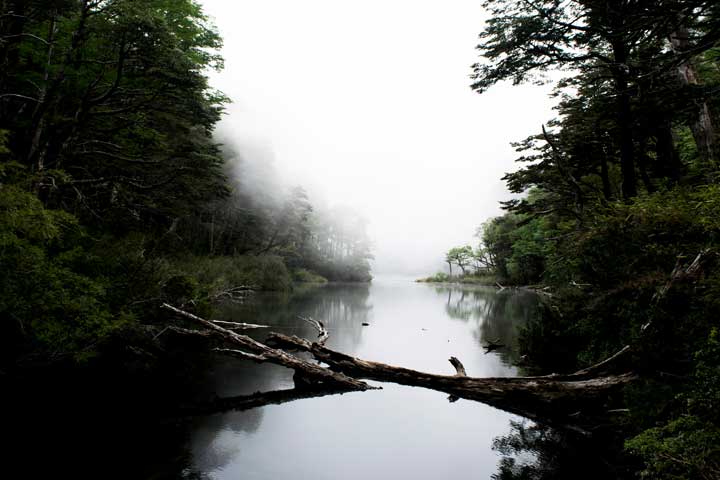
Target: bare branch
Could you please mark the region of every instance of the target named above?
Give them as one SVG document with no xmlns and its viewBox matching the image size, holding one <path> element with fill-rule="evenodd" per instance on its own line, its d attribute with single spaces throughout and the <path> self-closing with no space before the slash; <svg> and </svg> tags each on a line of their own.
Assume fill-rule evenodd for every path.
<svg viewBox="0 0 720 480">
<path fill-rule="evenodd" d="M 454 356 L 450 357 L 449 361 L 453 366 L 457 372 L 456 375 L 458 376 L 465 377 L 467 376 L 466 371 L 463 364 L 461 363 L 459 359 Z"/>
<path fill-rule="evenodd" d="M 227 321 L 215 320 L 211 320 L 214 324 L 222 326 L 230 330 L 245 329 L 271 328 L 267 325 L 253 324 Z"/>
<path fill-rule="evenodd" d="M 39 102 L 40 100 L 36 98 L 23 95 L 19 94 L 0 94 L 0 98 L 10 97 L 11 98 L 18 98 L 35 102 Z"/>
<path fill-rule="evenodd" d="M 8 39 L 14 38 L 27 37 L 41 42 L 46 45 L 48 45 L 51 43 L 46 40 L 33 34 L 27 33 L 22 33 L 18 34 L 5 36 L 2 37 L 3 40 Z"/>
<path fill-rule="evenodd" d="M 313 381 L 312 385 L 330 386 L 347 390 L 363 391 L 377 388 L 355 379 L 321 366 L 296 357 L 281 350 L 272 348 L 247 336 L 236 333 L 191 313 L 177 308 L 166 303 L 162 303 L 162 308 L 170 311 L 180 316 L 203 326 L 229 342 L 248 350 L 256 355 L 255 361 L 264 356 L 264 361 L 281 365 L 296 371 L 296 385 L 301 380 L 303 385 L 307 385 L 308 379 Z"/>
<path fill-rule="evenodd" d="M 329 338 L 329 334 L 323 323 L 314 319 L 310 317 L 305 317 L 299 316 L 298 318 L 307 322 L 314 326 L 318 331 L 318 340 L 315 342 L 320 345 L 324 345 L 328 338 Z"/>
<path fill-rule="evenodd" d="M 239 350 L 235 349 L 231 349 L 215 348 L 213 351 L 243 359 L 251 360 L 260 363 L 267 362 L 268 358 L 266 356 L 253 354 Z"/>
</svg>

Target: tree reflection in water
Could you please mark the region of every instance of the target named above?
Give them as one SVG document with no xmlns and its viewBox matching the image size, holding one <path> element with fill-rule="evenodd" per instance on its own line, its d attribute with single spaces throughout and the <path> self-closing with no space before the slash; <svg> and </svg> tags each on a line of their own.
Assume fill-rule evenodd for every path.
<svg viewBox="0 0 720 480">
<path fill-rule="evenodd" d="M 297 320 L 298 314 L 324 320 L 331 333 L 329 347 L 340 351 L 355 352 L 359 345 L 373 338 L 378 349 L 387 347 L 386 337 L 378 334 L 383 329 L 410 342 L 427 342 L 416 352 L 402 342 L 397 342 L 411 360 L 414 354 L 424 355 L 438 348 L 438 335 L 444 345 L 446 335 L 454 341 L 448 348 L 464 356 L 476 371 L 490 375 L 517 374 L 511 366 L 517 363 L 517 332 L 536 311 L 538 299 L 529 292 L 483 288 L 439 287 L 424 291 L 414 285 L 403 290 L 376 288 L 371 299 L 368 287 L 330 286 L 290 297 L 259 298 L 244 305 L 231 307 L 220 316 L 238 321 L 269 324 L 277 331 L 309 338 L 317 334 L 311 325 Z M 393 423 L 408 407 L 407 401 L 417 401 L 417 390 L 387 386 L 384 397 L 368 395 L 347 398 L 350 403 L 340 401 L 339 397 L 298 401 L 288 404 L 239 412 L 233 411 L 197 418 L 193 423 L 189 444 L 191 455 L 185 473 L 201 475 L 208 473 L 215 478 L 235 478 L 238 472 L 252 471 L 263 472 L 270 478 L 294 478 L 295 468 L 341 478 L 345 464 L 321 465 L 306 463 L 315 456 L 305 450 L 307 444 L 296 442 L 306 431 L 296 425 L 312 424 L 311 430 L 326 435 L 308 439 L 308 443 L 342 456 L 349 453 L 336 445 L 358 445 L 358 454 L 373 452 L 376 428 L 354 423 L 354 415 L 348 415 L 347 405 L 366 406 L 372 411 L 373 421 Z M 484 453 L 485 478 L 512 479 L 620 478 L 599 453 L 603 450 L 585 440 L 527 421 L 512 421 L 510 432 L 502 436 L 507 416 L 488 432 Z M 267 392 L 292 387 L 292 372 L 281 367 L 240 362 L 234 359 L 221 360 L 215 366 L 208 384 L 220 397 L 249 394 L 259 390 Z M 458 440 L 464 434 L 449 426 L 454 416 L 449 412 L 458 405 L 448 406 L 449 410 L 434 409 L 423 422 L 434 426 L 423 439 L 403 437 L 407 427 L 386 430 L 385 435 L 396 435 L 406 452 L 431 446 L 433 452 L 449 447 L 454 455 L 458 446 L 448 447 L 448 442 L 435 443 L 431 437 Z M 482 433 L 496 413 L 479 405 L 465 414 L 486 416 L 472 435 Z M 382 468 L 400 471 L 412 468 L 407 459 L 382 457 Z M 283 451 L 284 460 L 278 464 L 274 444 L 301 445 L 297 452 Z M 489 341 L 503 343 L 509 347 L 484 355 L 479 347 Z M 453 478 L 471 478 L 476 470 L 469 466 Z M 494 451 L 502 456 L 498 468 L 494 469 L 498 458 L 488 447 L 492 437 Z M 421 327 L 436 321 L 427 334 Z M 262 339 L 267 332 L 251 332 Z M 493 367 L 502 363 L 508 366 L 501 369 Z M 372 325 L 367 329 L 361 325 L 367 321 Z M 401 325 L 395 331 L 390 325 Z"/>
<path fill-rule="evenodd" d="M 337 284 L 303 290 L 289 294 L 259 294 L 242 304 L 229 303 L 220 307 L 217 317 L 234 321 L 270 325 L 273 331 L 306 338 L 313 338 L 318 334 L 313 326 L 300 320 L 300 316 L 321 319 L 332 334 L 327 345 L 341 351 L 353 351 L 361 341 L 363 325 L 367 320 L 371 307 L 368 303 L 369 285 L 347 285 Z M 193 465 L 186 470 L 184 478 L 205 478 L 203 472 L 213 472 L 223 469 L 240 451 L 244 443 L 236 441 L 239 434 L 254 434 L 260 428 L 266 411 L 265 407 L 241 411 L 230 411 L 196 418 L 191 428 L 192 432 L 189 446 Z M 205 379 L 201 383 L 204 387 L 199 401 L 207 401 L 215 397 L 229 397 L 245 395 L 260 391 L 273 391 L 293 387 L 292 371 L 281 366 L 269 364 L 259 364 L 227 357 L 218 357 Z M 242 332 L 260 340 L 268 334 L 265 329 Z"/>
<path fill-rule="evenodd" d="M 619 454 L 608 450 L 606 442 L 584 438 L 576 434 L 561 431 L 525 420 L 526 421 L 511 421 L 511 430 L 508 435 L 497 437 L 493 443 L 493 449 L 502 455 L 498 473 L 491 476 L 495 480 L 551 480 L 600 479 L 607 480 L 627 478 L 628 471 L 622 467 L 623 463 L 618 461 Z"/>
<path fill-rule="evenodd" d="M 493 449 L 502 455 L 497 474 L 492 475 L 495 480 L 546 480 L 587 478 L 592 479 L 607 479 L 624 478 L 622 468 L 612 466 L 618 464 L 619 453 L 608 450 L 607 445 L 614 442 L 590 441 L 576 435 L 525 420 L 511 422 L 511 430 L 507 435 L 498 437 L 493 441 Z M 529 322 L 536 313 L 540 302 L 535 293 L 519 290 L 507 290 L 499 291 L 493 288 L 444 286 L 435 288 L 437 294 L 443 296 L 447 315 L 452 318 L 473 324 L 472 333 L 479 343 L 485 345 L 490 342 L 503 344 L 507 347 L 491 352 L 508 365 L 517 365 L 520 359 L 519 355 L 518 334 L 520 329 Z"/>
<path fill-rule="evenodd" d="M 520 359 L 517 341 L 519 329 L 527 323 L 537 311 L 538 299 L 534 293 L 520 290 L 499 291 L 493 288 L 483 287 L 436 287 L 437 294 L 446 296 L 446 313 L 452 318 L 469 322 L 474 322 L 476 326 L 473 330 L 473 335 L 481 344 L 494 343 L 499 343 L 506 346 L 492 353 L 499 355 L 505 365 L 517 365 Z"/>
</svg>

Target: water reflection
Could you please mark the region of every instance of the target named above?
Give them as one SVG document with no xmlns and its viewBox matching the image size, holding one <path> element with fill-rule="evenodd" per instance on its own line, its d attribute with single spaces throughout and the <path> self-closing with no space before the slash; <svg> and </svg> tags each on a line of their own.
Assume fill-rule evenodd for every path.
<svg viewBox="0 0 720 480">
<path fill-rule="evenodd" d="M 491 477 L 495 480 L 575 480 L 580 476 L 587 479 L 612 479 L 629 478 L 630 472 L 624 470 L 622 462 L 618 462 L 619 452 L 611 452 L 607 444 L 617 444 L 617 442 L 589 439 L 524 420 L 525 421 L 511 421 L 511 431 L 506 435 L 496 438 L 493 443 L 493 449 L 499 452 L 502 456 L 497 473 Z"/>
<path fill-rule="evenodd" d="M 341 350 L 353 350 L 362 337 L 363 323 L 367 323 L 372 308 L 368 302 L 371 287 L 367 284 L 349 285 L 339 284 L 310 288 L 292 295 L 284 294 L 267 294 L 254 296 L 244 305 L 232 304 L 226 305 L 220 315 L 226 318 L 231 318 L 236 321 L 272 325 L 274 331 L 311 338 L 317 335 L 314 327 L 298 319 L 299 316 L 310 317 L 323 321 L 331 334 L 329 346 Z M 255 335 L 262 337 L 262 331 L 254 331 Z"/>
<path fill-rule="evenodd" d="M 517 343 L 518 329 L 525 325 L 534 313 L 538 305 L 536 297 L 533 293 L 521 290 L 505 290 L 499 291 L 489 287 L 461 288 L 453 286 L 434 287 L 437 294 L 446 298 L 446 311 L 449 317 L 468 322 L 474 325 L 472 334 L 482 346 L 491 343 L 502 344 L 504 347 L 496 351 L 506 365 L 515 365 L 519 363 L 519 351 Z"/>
<path fill-rule="evenodd" d="M 444 393 L 383 383 L 383 390 L 300 400 L 286 404 L 206 416 L 194 420 L 188 446 L 193 460 L 185 473 L 216 479 L 244 478 L 253 479 L 312 478 L 318 479 L 415 478 L 488 478 L 497 471 L 498 455 L 492 449 L 493 438 L 506 432 L 508 421 L 519 418 L 484 405 L 463 400 L 450 404 Z M 453 355 L 461 358 L 470 376 L 509 376 L 518 374 L 511 362 L 517 324 L 525 321 L 532 302 L 512 295 L 500 295 L 491 289 L 434 288 L 410 283 L 379 283 L 371 285 L 348 285 L 328 286 L 290 296 L 258 296 L 245 305 L 227 305 L 219 316 L 237 321 L 272 325 L 275 331 L 311 338 L 317 333 L 297 316 L 309 316 L 324 321 L 330 333 L 329 347 L 364 358 L 442 374 L 455 373 L 447 359 Z M 205 395 L 232 396 L 292 387 L 292 372 L 279 366 L 250 364 L 232 359 L 219 359 L 205 382 Z M 500 339 L 511 348 L 486 355 L 480 344 L 487 338 Z M 262 339 L 265 332 L 255 331 L 252 335 Z"/>
</svg>

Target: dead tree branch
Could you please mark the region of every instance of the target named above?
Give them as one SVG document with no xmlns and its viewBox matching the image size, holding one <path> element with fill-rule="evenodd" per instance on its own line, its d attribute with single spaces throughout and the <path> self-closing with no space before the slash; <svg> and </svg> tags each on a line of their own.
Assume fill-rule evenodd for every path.
<svg viewBox="0 0 720 480">
<path fill-rule="evenodd" d="M 363 382 L 302 359 L 278 349 L 272 348 L 247 336 L 239 334 L 193 314 L 164 303 L 161 307 L 202 326 L 228 342 L 255 354 L 254 360 L 264 357 L 262 361 L 277 364 L 295 370 L 296 386 L 309 384 L 316 385 L 329 385 L 333 387 L 348 390 L 366 390 L 375 388 Z"/>
<path fill-rule="evenodd" d="M 311 324 L 318 330 L 318 340 L 315 342 L 323 346 L 329 337 L 329 333 L 322 322 L 316 320 L 310 317 L 297 317 Z"/>
<path fill-rule="evenodd" d="M 298 337 L 272 333 L 266 342 L 279 348 L 309 352 L 318 360 L 328 365 L 331 369 L 355 377 L 434 389 L 461 398 L 478 401 L 532 419 L 564 418 L 582 408 L 591 411 L 602 409 L 606 411 L 605 404 L 611 392 L 636 379 L 636 375 L 629 373 L 614 375 L 590 377 L 583 371 L 568 376 L 554 375 L 538 377 L 514 377 L 476 378 L 459 375 L 438 375 L 356 358 Z"/>
</svg>

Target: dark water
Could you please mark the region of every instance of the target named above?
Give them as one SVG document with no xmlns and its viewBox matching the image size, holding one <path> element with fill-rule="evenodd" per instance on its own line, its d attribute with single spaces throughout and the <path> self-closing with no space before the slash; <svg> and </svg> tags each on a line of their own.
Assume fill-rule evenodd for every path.
<svg viewBox="0 0 720 480">
<path fill-rule="evenodd" d="M 243 411 L 202 416 L 193 420 L 188 437 L 185 477 L 220 479 L 419 479 L 484 479 L 498 474 L 504 446 L 496 439 L 521 431 L 523 419 L 479 403 L 462 400 L 451 403 L 442 392 L 383 383 L 382 390 L 335 395 Z M 454 356 L 460 358 L 470 376 L 517 376 L 516 330 L 531 316 L 537 300 L 529 293 L 480 288 L 443 287 L 382 279 L 370 285 L 325 286 L 290 298 L 260 296 L 241 306 L 226 307 L 223 318 L 272 325 L 276 331 L 312 338 L 317 333 L 297 316 L 309 316 L 324 321 L 331 335 L 327 346 L 359 357 L 441 374 L 455 373 L 447 358 Z M 278 366 L 249 364 L 232 359 L 218 361 L 205 382 L 206 393 L 224 397 L 293 387 L 291 371 Z M 505 464 L 516 465 L 532 462 L 537 454 L 505 448 Z M 488 339 L 509 347 L 486 354 L 482 346 Z"/>
<path fill-rule="evenodd" d="M 513 479 L 534 480 L 631 478 L 617 458 L 623 441 L 606 437 L 584 439 L 531 422 L 479 403 L 462 400 L 450 403 L 445 393 L 384 383 L 382 390 L 332 395 L 242 411 L 178 417 L 175 406 L 190 395 L 201 400 L 293 388 L 291 372 L 285 368 L 214 357 L 209 366 L 187 350 L 174 349 L 192 365 L 191 372 L 178 367 L 182 359 L 173 356 L 163 374 L 177 379 L 164 382 L 155 374 L 143 380 L 136 373 L 101 368 L 97 373 L 70 377 L 60 372 L 14 385 L 0 395 L 0 421 L 6 446 L 0 447 L 0 477 L 11 479 L 49 478 L 266 480 L 301 479 Z M 518 291 L 471 288 L 443 287 L 382 279 L 371 285 L 328 286 L 287 297 L 259 295 L 244 305 L 227 306 L 217 317 L 273 325 L 273 330 L 311 338 L 317 333 L 297 316 L 311 316 L 325 322 L 331 335 L 328 346 L 360 357 L 442 374 L 454 374 L 448 357 L 459 356 L 471 376 L 518 375 L 516 344 L 517 329 L 529 320 L 538 305 L 534 295 Z M 509 347 L 486 354 L 482 346 L 487 339 Z M 267 331 L 256 331 L 253 335 L 263 339 Z M 7 397 L 16 399 L 3 407 Z"/>
</svg>

